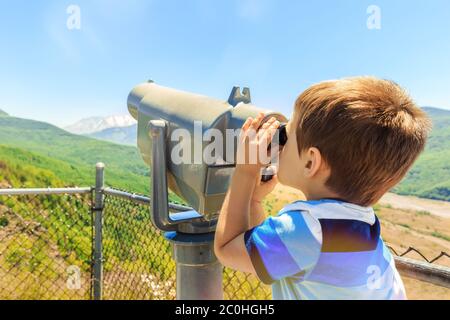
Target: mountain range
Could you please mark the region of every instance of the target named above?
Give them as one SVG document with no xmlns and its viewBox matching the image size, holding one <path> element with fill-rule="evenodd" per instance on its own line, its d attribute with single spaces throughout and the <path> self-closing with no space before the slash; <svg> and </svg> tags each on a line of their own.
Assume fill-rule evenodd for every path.
<svg viewBox="0 0 450 320">
<path fill-rule="evenodd" d="M 136 120 L 129 115 L 112 115 L 114 116 L 100 117 L 92 117 L 83 119 L 71 125 L 64 127 L 65 130 L 71 133 L 81 135 L 87 135 L 102 131 L 106 129 L 113 128 L 119 128 L 128 127 L 136 124 Z"/>
<path fill-rule="evenodd" d="M 65 181 L 69 185 L 94 185 L 94 167 L 97 162 L 104 162 L 106 166 L 105 177 L 108 184 L 115 187 L 141 193 L 147 193 L 149 184 L 149 170 L 143 161 L 136 147 L 120 145 L 70 133 L 53 125 L 47 123 L 8 116 L 0 116 L 0 159 L 5 166 L 21 168 L 23 177 L 21 185 L 15 185 L 7 181 L 11 186 L 19 187 L 26 183 L 28 171 L 34 168 L 38 170 L 45 170 L 53 172 L 61 181 Z M 41 185 L 36 187 L 46 187 L 46 185 Z M 0 182 L 2 177 L 0 169 Z"/>
<path fill-rule="evenodd" d="M 124 127 L 114 127 L 105 129 L 101 131 L 89 134 L 89 136 L 97 139 L 116 143 L 136 146 L 137 142 L 137 124 L 132 125 Z"/>
<path fill-rule="evenodd" d="M 96 162 L 100 161 L 105 162 L 107 166 L 106 174 L 107 184 L 134 192 L 147 193 L 149 184 L 149 170 L 142 160 L 136 146 L 136 125 L 108 128 L 92 133 L 88 136 L 73 134 L 47 123 L 13 117 L 0 111 L 0 161 L 9 166 L 14 166 L 23 171 L 24 182 L 28 171 L 34 168 L 51 172 L 60 180 L 72 185 L 93 185 L 93 169 Z M 433 129 L 424 152 L 419 158 L 402 182 L 394 188 L 393 192 L 404 195 L 412 195 L 427 198 L 450 201 L 450 111 L 431 107 L 423 107 L 433 122 Z M 81 121 L 79 127 L 89 128 L 87 124 Z M 97 123 L 114 123 L 106 121 L 97 121 Z M 118 122 L 122 125 L 126 124 L 126 120 Z M 17 187 L 17 182 L 9 184 Z M 0 183 L 3 178 L 0 171 Z M 89 131 L 93 128 L 99 126 L 93 125 Z M 115 141 L 115 143 L 101 140 Z M 122 144 L 133 144 L 128 146 Z"/>
</svg>

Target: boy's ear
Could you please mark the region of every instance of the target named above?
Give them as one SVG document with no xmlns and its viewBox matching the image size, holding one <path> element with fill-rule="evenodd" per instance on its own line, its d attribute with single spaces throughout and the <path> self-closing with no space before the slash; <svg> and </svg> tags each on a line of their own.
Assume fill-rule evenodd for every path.
<svg viewBox="0 0 450 320">
<path fill-rule="evenodd" d="M 304 174 L 307 178 L 311 178 L 315 176 L 319 171 L 322 165 L 322 157 L 319 149 L 315 147 L 310 147 L 305 153 L 304 170 Z"/>
</svg>

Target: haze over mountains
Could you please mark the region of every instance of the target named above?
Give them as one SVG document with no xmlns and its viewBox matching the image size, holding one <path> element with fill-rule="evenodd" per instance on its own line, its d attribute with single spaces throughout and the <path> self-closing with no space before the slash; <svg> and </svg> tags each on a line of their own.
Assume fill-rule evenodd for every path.
<svg viewBox="0 0 450 320">
<path fill-rule="evenodd" d="M 124 127 L 116 127 L 108 128 L 98 132 L 91 133 L 89 136 L 97 139 L 126 145 L 130 145 L 137 146 L 137 124 L 133 124 L 135 125 Z"/>
</svg>

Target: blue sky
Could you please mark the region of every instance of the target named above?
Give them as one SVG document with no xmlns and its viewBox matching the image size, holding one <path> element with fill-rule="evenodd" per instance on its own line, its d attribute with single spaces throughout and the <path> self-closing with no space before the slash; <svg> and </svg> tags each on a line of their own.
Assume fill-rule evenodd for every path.
<svg viewBox="0 0 450 320">
<path fill-rule="evenodd" d="M 163 85 L 226 99 L 233 85 L 250 86 L 254 104 L 283 111 L 288 116 L 296 96 L 312 83 L 328 79 L 357 75 L 373 75 L 394 80 L 406 87 L 420 105 L 430 105 L 450 109 L 450 0 L 411 1 L 351 0 L 330 1 L 238 0 L 218 1 L 128 0 L 50 1 L 0 0 L 0 107 L 13 115 L 47 121 L 60 125 L 68 124 L 85 117 L 127 113 L 126 98 L 133 86 L 150 78 Z M 81 30 L 70 30 L 65 26 L 69 16 L 66 11 L 70 4 L 78 5 L 81 11 Z M 366 11 L 369 5 L 377 5 L 381 11 L 381 30 L 369 30 L 365 24 L 369 16 Z"/>
</svg>

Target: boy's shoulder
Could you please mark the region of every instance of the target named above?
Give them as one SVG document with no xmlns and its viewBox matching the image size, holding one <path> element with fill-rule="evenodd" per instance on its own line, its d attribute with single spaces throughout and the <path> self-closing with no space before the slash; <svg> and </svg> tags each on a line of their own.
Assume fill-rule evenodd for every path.
<svg viewBox="0 0 450 320">
<path fill-rule="evenodd" d="M 334 200 L 321 200 L 319 201 L 298 201 L 284 207 L 277 216 L 269 217 L 260 225 L 246 232 L 244 237 L 247 249 L 256 266 L 263 264 L 271 275 L 271 279 L 280 280 L 288 275 L 305 279 L 315 269 L 321 257 L 328 259 L 335 253 L 357 253 L 370 258 L 372 253 L 383 252 L 383 245 L 379 233 L 379 224 L 371 208 L 364 208 L 340 201 Z"/>
<path fill-rule="evenodd" d="M 305 237 L 305 233 L 315 238 L 320 243 L 322 252 L 339 252 L 372 250 L 378 245 L 380 238 L 380 225 L 372 207 L 363 207 L 343 201 L 331 199 L 321 199 L 323 200 L 305 201 L 297 201 L 286 206 L 279 212 L 276 223 L 279 234 L 283 234 L 286 239 L 292 238 L 293 242 L 297 238 Z"/>
<path fill-rule="evenodd" d="M 343 201 L 334 199 L 321 199 L 319 200 L 315 200 L 305 201 L 301 200 L 288 204 L 279 211 L 278 216 L 281 216 L 286 214 L 290 215 L 295 214 L 301 214 L 303 217 L 312 218 L 316 220 L 355 220 L 367 223 L 372 225 L 376 222 L 376 217 L 373 208 L 369 207 L 364 207 Z"/>
</svg>

